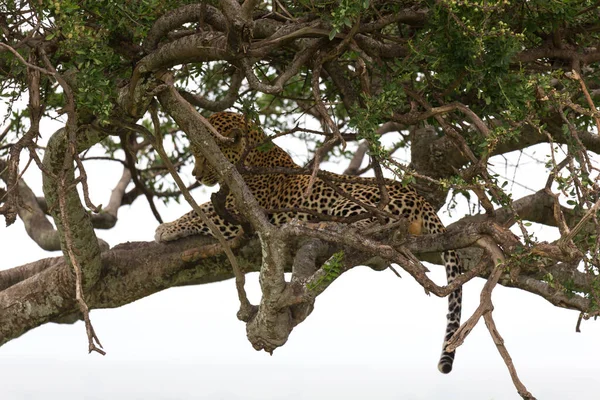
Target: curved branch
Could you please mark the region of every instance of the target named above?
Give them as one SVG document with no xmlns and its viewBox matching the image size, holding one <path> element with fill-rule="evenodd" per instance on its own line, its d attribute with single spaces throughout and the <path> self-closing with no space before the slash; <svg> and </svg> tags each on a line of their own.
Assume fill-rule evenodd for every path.
<svg viewBox="0 0 600 400">
<path fill-rule="evenodd" d="M 291 78 L 298 73 L 301 67 L 311 60 L 322 41 L 316 39 L 308 42 L 306 46 L 298 51 L 290 64 L 275 80 L 274 84 L 265 84 L 258 79 L 252 70 L 252 64 L 250 60 L 245 58 L 240 61 L 240 66 L 251 88 L 265 93 L 274 94 L 281 92 L 283 89 L 283 85 Z"/>
<path fill-rule="evenodd" d="M 236 70 L 232 76 L 229 88 L 226 94 L 222 99 L 213 101 L 209 100 L 203 96 L 194 94 L 180 89 L 180 94 L 191 104 L 200 108 L 215 112 L 222 111 L 233 106 L 239 95 L 239 90 L 243 81 L 244 75 L 241 71 L 236 69 Z"/>
<path fill-rule="evenodd" d="M 384 16 L 377 20 L 369 23 L 362 24 L 359 30 L 359 33 L 364 33 L 377 31 L 382 29 L 386 26 L 395 23 L 401 23 L 411 25 L 420 25 L 425 23 L 430 9 L 422 9 L 418 10 L 410 9 L 405 9 Z"/>
<path fill-rule="evenodd" d="M 31 239 L 43 249 L 49 251 L 57 251 L 61 249 L 60 244 L 60 239 L 58 233 L 53 226 L 37 203 L 37 199 L 31 189 L 27 186 L 23 180 L 19 180 L 18 185 L 18 189 L 20 202 L 17 208 L 19 216 L 23 222 L 26 230 Z"/>
<path fill-rule="evenodd" d="M 49 251 L 55 251 L 60 250 L 60 240 L 57 232 L 38 203 L 37 199 L 34 193 L 22 179 L 17 180 L 16 192 L 18 200 L 16 203 L 18 215 L 23 222 L 28 235 L 36 243 L 43 249 Z M 7 173 L 0 173 L 0 178 L 8 184 L 8 180 Z M 0 171 L 5 171 L 6 163 L 4 160 L 0 160 Z"/>
<path fill-rule="evenodd" d="M 202 4 L 191 4 L 180 7 L 165 14 L 158 19 L 153 25 L 143 43 L 143 47 L 146 52 L 150 52 L 156 48 L 161 38 L 174 29 L 178 28 L 186 23 L 193 22 L 205 22 L 220 31 L 225 31 L 227 27 L 226 20 L 220 11 L 214 7 L 203 2 Z"/>
<path fill-rule="evenodd" d="M 204 32 L 184 37 L 168 43 L 142 59 L 138 65 L 138 69 L 139 73 L 151 72 L 190 62 L 225 61 L 233 62 L 234 57 L 227 49 L 227 39 L 226 35 L 220 32 Z"/>
<path fill-rule="evenodd" d="M 358 46 L 368 55 L 375 58 L 402 58 L 409 55 L 409 51 L 406 46 L 392 43 L 383 43 L 374 39 L 369 36 L 361 34 L 356 34 L 354 39 Z"/>
</svg>

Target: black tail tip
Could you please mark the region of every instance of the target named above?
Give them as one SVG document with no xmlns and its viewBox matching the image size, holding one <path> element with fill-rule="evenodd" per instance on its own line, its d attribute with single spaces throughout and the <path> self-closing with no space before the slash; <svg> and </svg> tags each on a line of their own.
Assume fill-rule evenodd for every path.
<svg viewBox="0 0 600 400">
<path fill-rule="evenodd" d="M 452 364 L 451 364 L 447 362 L 441 362 L 438 364 L 438 368 L 441 373 L 446 374 L 450 373 L 452 370 Z"/>
</svg>

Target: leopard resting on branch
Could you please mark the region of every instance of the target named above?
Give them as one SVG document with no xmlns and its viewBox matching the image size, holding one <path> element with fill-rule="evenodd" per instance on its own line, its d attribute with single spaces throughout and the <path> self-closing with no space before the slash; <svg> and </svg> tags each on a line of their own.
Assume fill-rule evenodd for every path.
<svg viewBox="0 0 600 400">
<path fill-rule="evenodd" d="M 269 213 L 269 220 L 278 226 L 295 218 L 302 221 L 315 220 L 315 213 L 338 217 L 351 217 L 370 212 L 359 204 L 363 204 L 372 209 L 378 206 L 380 199 L 380 188 L 375 178 L 361 178 L 358 182 L 349 177 L 327 173 L 337 190 L 332 187 L 332 183 L 317 177 L 310 195 L 304 198 L 303 194 L 311 178 L 307 175 L 292 175 L 280 173 L 246 174 L 244 180 L 260 205 L 267 210 L 286 210 L 282 212 Z M 234 143 L 218 141 L 222 153 L 235 165 L 244 156 L 243 165 L 251 167 L 281 168 L 301 169 L 284 150 L 275 145 L 257 148 L 268 140 L 262 129 L 246 120 L 243 115 L 230 112 L 220 112 L 212 115 L 208 120 L 221 135 L 234 138 Z M 391 180 L 385 180 L 389 201 L 381 211 L 406 218 L 409 224 L 409 232 L 413 234 L 439 233 L 446 231 L 431 205 L 413 189 Z M 173 222 L 161 224 L 156 231 L 155 238 L 157 242 L 166 242 L 192 235 L 211 235 L 211 231 L 192 210 Z M 462 290 L 460 287 L 449 296 L 446 332 L 438 368 L 442 373 L 450 373 L 456 352 L 445 351 L 447 343 L 460 324 Z M 200 183 L 210 186 L 218 184 L 218 176 L 214 169 L 199 152 L 192 149 L 195 160 L 193 174 Z M 199 206 L 217 226 L 226 239 L 233 239 L 241 232 L 241 227 L 228 222 L 215 211 L 211 201 Z M 441 255 L 445 265 L 448 283 L 452 282 L 461 271 L 460 260 L 455 250 L 448 250 Z M 228 194 L 225 206 L 228 210 L 233 208 L 233 196 Z M 374 219 L 371 213 L 367 218 L 353 224 L 359 224 Z M 302 208 L 311 212 L 301 212 Z"/>
</svg>

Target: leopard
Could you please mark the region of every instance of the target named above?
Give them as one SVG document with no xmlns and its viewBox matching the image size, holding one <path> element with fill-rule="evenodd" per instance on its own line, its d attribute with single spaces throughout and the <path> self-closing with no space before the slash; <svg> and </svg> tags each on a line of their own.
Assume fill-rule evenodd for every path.
<svg viewBox="0 0 600 400">
<path fill-rule="evenodd" d="M 296 163 L 288 153 L 269 139 L 260 126 L 242 114 L 226 111 L 213 114 L 207 120 L 222 137 L 232 138 L 233 141 L 217 140 L 221 151 L 232 164 L 247 168 L 262 169 L 268 172 L 243 174 L 244 180 L 261 207 L 266 210 L 271 224 L 280 225 L 293 221 L 314 221 L 317 217 L 357 219 L 351 225 L 359 225 L 376 219 L 373 215 L 374 209 L 408 221 L 408 233 L 415 235 L 441 233 L 447 231 L 432 206 L 411 187 L 396 181 L 386 179 L 387 202 L 382 202 L 381 180 L 363 177 L 356 179 L 350 176 L 324 172 L 312 177 L 307 174 L 294 174 L 289 172 L 300 172 L 303 168 Z M 195 212 L 191 211 L 173 222 L 163 223 L 156 228 L 155 241 L 163 243 L 194 235 L 215 236 Z M 456 352 L 446 350 L 449 341 L 460 326 L 463 288 L 459 287 L 448 296 L 448 313 L 442 353 L 438 363 L 438 370 L 445 374 L 451 372 Z M 199 207 L 215 224 L 225 239 L 232 240 L 242 233 L 243 228 L 214 207 L 213 202 L 206 202 Z M 191 151 L 194 158 L 194 167 L 192 174 L 201 185 L 211 186 L 220 183 L 217 172 L 200 151 L 192 146 Z M 462 272 L 460 259 L 455 249 L 441 253 L 449 285 Z M 227 194 L 225 201 L 225 209 L 234 209 L 233 195 Z M 313 188 L 306 194 L 309 184 Z"/>
</svg>

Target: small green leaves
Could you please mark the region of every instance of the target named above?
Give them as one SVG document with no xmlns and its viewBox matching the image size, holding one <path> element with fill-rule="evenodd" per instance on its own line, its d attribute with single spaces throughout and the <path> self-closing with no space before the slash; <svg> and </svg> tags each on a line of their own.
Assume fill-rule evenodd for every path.
<svg viewBox="0 0 600 400">
<path fill-rule="evenodd" d="M 330 32 L 328 37 L 330 41 L 334 39 L 334 38 L 337 34 L 339 32 L 335 29 L 332 29 Z"/>
<path fill-rule="evenodd" d="M 331 21 L 333 28 L 329 34 L 329 40 L 333 40 L 336 35 L 341 32 L 344 27 L 351 28 L 353 25 L 360 17 L 363 12 L 368 9 L 370 2 L 369 0 L 341 0 L 339 6 L 334 9 L 331 13 L 332 21 Z"/>
<path fill-rule="evenodd" d="M 313 283 L 309 283 L 307 286 L 309 290 L 313 291 L 318 289 L 321 285 L 326 284 L 333 282 L 337 277 L 341 275 L 343 263 L 344 255 L 344 251 L 339 251 L 331 256 L 329 260 L 320 268 L 325 273 L 317 281 Z"/>
</svg>

